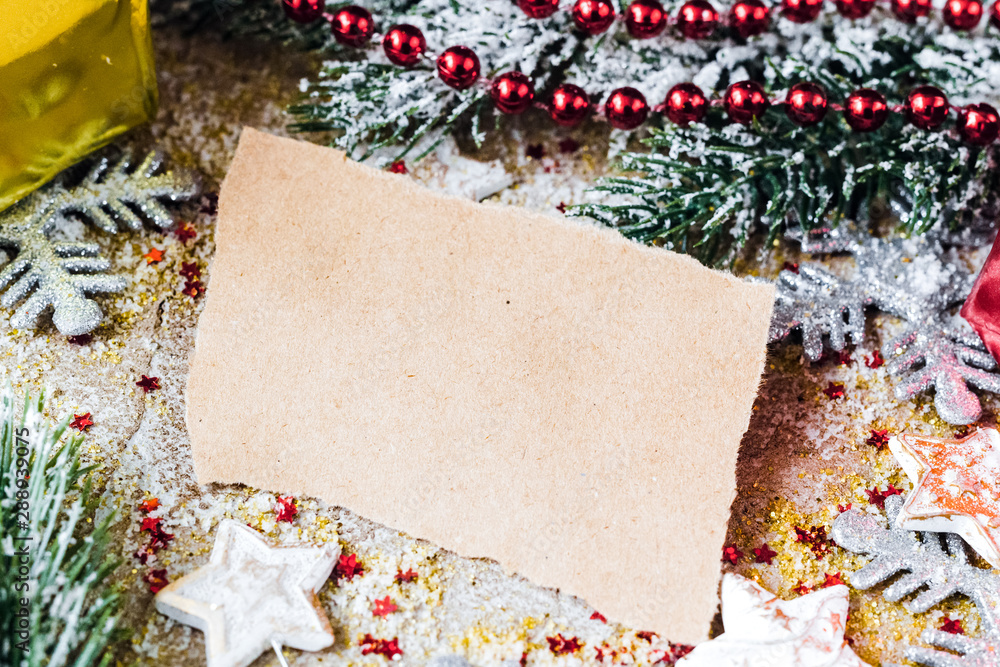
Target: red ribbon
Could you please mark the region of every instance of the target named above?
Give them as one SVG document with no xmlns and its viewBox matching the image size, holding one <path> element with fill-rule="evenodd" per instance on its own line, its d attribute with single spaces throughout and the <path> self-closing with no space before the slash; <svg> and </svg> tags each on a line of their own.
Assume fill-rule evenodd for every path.
<svg viewBox="0 0 1000 667">
<path fill-rule="evenodd" d="M 998 236 L 984 265 L 971 291 L 960 312 L 961 316 L 968 321 L 977 332 L 994 358 L 1000 360 L 1000 236 Z"/>
</svg>

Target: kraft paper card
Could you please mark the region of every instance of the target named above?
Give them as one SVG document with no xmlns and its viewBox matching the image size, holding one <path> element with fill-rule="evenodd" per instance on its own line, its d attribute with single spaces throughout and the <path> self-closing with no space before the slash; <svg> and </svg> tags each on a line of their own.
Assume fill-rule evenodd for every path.
<svg viewBox="0 0 1000 667">
<path fill-rule="evenodd" d="M 484 205 L 434 194 L 408 179 L 354 163 L 338 151 L 245 129 L 221 193 L 215 257 L 190 372 L 187 419 L 198 482 L 242 483 L 278 492 L 312 495 L 466 556 L 491 558 L 532 581 L 583 598 L 609 618 L 681 643 L 704 640 L 717 607 L 721 555 L 734 493 L 737 450 L 749 419 L 763 365 L 773 289 L 704 268 L 691 258 L 629 242 L 614 231 L 504 207 Z"/>
</svg>

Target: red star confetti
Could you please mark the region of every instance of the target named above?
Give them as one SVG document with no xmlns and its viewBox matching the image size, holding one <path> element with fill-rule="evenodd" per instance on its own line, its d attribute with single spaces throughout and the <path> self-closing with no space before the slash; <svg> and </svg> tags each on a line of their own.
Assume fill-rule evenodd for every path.
<svg viewBox="0 0 1000 667">
<path fill-rule="evenodd" d="M 151 248 L 147 253 L 141 256 L 147 261 L 147 266 L 162 261 L 164 253 L 163 251 L 157 248 Z"/>
<path fill-rule="evenodd" d="M 149 571 L 142 579 L 147 583 L 151 593 L 157 593 L 169 584 L 166 571 L 165 569 L 157 569 Z"/>
<path fill-rule="evenodd" d="M 91 343 L 93 338 L 91 334 L 80 334 L 82 335 L 71 336 L 67 336 L 67 340 L 70 344 L 83 346 Z"/>
<path fill-rule="evenodd" d="M 671 657 L 671 660 L 676 661 L 683 657 L 694 650 L 694 645 L 675 644 L 671 642 L 669 645 Z"/>
<path fill-rule="evenodd" d="M 843 513 L 851 509 L 852 507 L 852 503 L 847 503 L 846 505 L 842 505 L 838 504 L 837 506 L 838 512 Z"/>
<path fill-rule="evenodd" d="M 844 385 L 840 383 L 829 382 L 828 387 L 822 391 L 831 399 L 838 399 L 844 397 Z"/>
<path fill-rule="evenodd" d="M 407 174 L 408 170 L 404 160 L 396 160 L 388 167 L 388 171 L 392 173 L 399 174 Z"/>
<path fill-rule="evenodd" d="M 565 202 L 561 202 L 556 206 L 556 210 L 560 212 L 561 214 L 565 214 L 566 212 L 566 206 Z"/>
<path fill-rule="evenodd" d="M 761 545 L 761 547 L 753 549 L 755 557 L 755 562 L 758 563 L 770 564 L 777 553 L 770 548 L 766 542 Z"/>
<path fill-rule="evenodd" d="M 648 631 L 639 631 L 635 633 L 637 637 L 644 640 L 648 642 L 652 642 L 652 639 L 657 636 L 656 633 Z"/>
<path fill-rule="evenodd" d="M 398 647 L 398 638 L 389 639 L 374 638 L 371 634 L 366 634 L 361 642 L 362 655 L 367 655 L 372 653 L 383 656 L 388 660 L 392 660 L 397 655 L 403 655 L 403 651 Z"/>
<path fill-rule="evenodd" d="M 179 274 L 182 276 L 192 280 L 201 278 L 201 269 L 197 262 L 183 262 Z"/>
<path fill-rule="evenodd" d="M 595 620 L 599 621 L 603 623 L 607 623 L 607 619 L 599 611 L 594 611 L 590 617 L 590 620 Z"/>
<path fill-rule="evenodd" d="M 797 526 L 794 527 L 795 535 L 794 540 L 808 545 L 817 560 L 822 559 L 829 550 L 830 546 L 828 540 L 825 526 L 812 526 L 808 529 Z"/>
<path fill-rule="evenodd" d="M 580 143 L 572 138 L 566 138 L 559 141 L 558 145 L 560 153 L 573 153 L 580 149 Z"/>
<path fill-rule="evenodd" d="M 785 261 L 783 264 L 782 270 L 788 271 L 797 274 L 799 273 L 799 263 Z"/>
<path fill-rule="evenodd" d="M 806 595 L 813 592 L 813 588 L 809 585 L 801 581 L 800 581 L 798 585 L 792 589 L 792 590 L 800 595 Z"/>
<path fill-rule="evenodd" d="M 849 365 L 852 361 L 852 357 L 851 352 L 845 349 L 838 352 L 838 361 L 840 365 Z"/>
<path fill-rule="evenodd" d="M 870 358 L 866 354 L 865 359 L 865 365 L 869 368 L 876 369 L 885 364 L 885 360 L 882 354 L 879 350 L 875 350 L 872 354 Z"/>
<path fill-rule="evenodd" d="M 338 563 L 334 570 L 335 578 L 338 580 L 345 578 L 349 581 L 355 577 L 364 574 L 363 566 L 358 562 L 355 554 L 341 555 Z"/>
<path fill-rule="evenodd" d="M 896 488 L 890 483 L 886 491 L 882 491 L 875 487 L 870 490 L 865 488 L 865 493 L 867 494 L 869 503 L 875 505 L 880 509 L 884 509 L 885 499 L 891 496 L 901 494 L 901 490 Z"/>
<path fill-rule="evenodd" d="M 842 578 L 842 574 L 838 572 L 832 575 L 830 574 L 825 574 L 825 580 L 820 587 L 824 588 L 837 585 L 846 585 Z"/>
<path fill-rule="evenodd" d="M 88 428 L 95 423 L 91 420 L 91 413 L 88 412 L 82 415 L 74 414 L 74 419 L 71 421 L 70 426 L 75 429 L 82 432 L 88 429 Z"/>
<path fill-rule="evenodd" d="M 193 298 L 197 298 L 200 294 L 204 292 L 204 288 L 198 279 L 189 279 L 182 290 L 182 293 Z"/>
<path fill-rule="evenodd" d="M 142 519 L 140 531 L 154 533 L 160 531 L 162 519 L 160 518 L 147 517 Z"/>
<path fill-rule="evenodd" d="M 277 521 L 282 521 L 291 523 L 298 512 L 294 497 L 287 497 L 277 496 L 276 517 Z"/>
<path fill-rule="evenodd" d="M 375 599 L 375 606 L 373 610 L 373 616 L 377 616 L 384 617 L 398 610 L 398 608 L 391 599 L 388 595 L 383 599 Z"/>
<path fill-rule="evenodd" d="M 942 619 L 943 621 L 940 630 L 947 633 L 964 635 L 965 631 L 962 625 L 961 619 L 952 619 L 946 616 Z"/>
<path fill-rule="evenodd" d="M 575 637 L 565 638 L 560 634 L 546 638 L 552 653 L 556 655 L 563 655 L 573 653 L 579 650 L 584 645 Z"/>
<path fill-rule="evenodd" d="M 414 570 L 412 568 L 405 572 L 403 572 L 400 567 L 395 578 L 396 583 L 411 583 L 417 580 L 419 574 Z"/>
<path fill-rule="evenodd" d="M 185 223 L 175 230 L 176 237 L 182 242 L 180 243 L 186 243 L 190 240 L 197 238 L 197 233 L 193 225 L 189 223 Z"/>
<path fill-rule="evenodd" d="M 147 394 L 153 391 L 160 389 L 159 378 L 157 377 L 147 377 L 146 375 L 142 375 L 140 381 L 136 382 L 136 385 L 143 389 L 144 393 Z"/>
<path fill-rule="evenodd" d="M 156 509 L 160 506 L 158 499 L 159 498 L 145 499 L 139 506 L 139 510 L 143 512 L 147 513 Z"/>
<path fill-rule="evenodd" d="M 134 552 L 133 556 L 139 560 L 142 565 L 146 565 L 155 563 L 157 559 L 156 555 L 159 549 L 159 547 L 152 541 L 147 545 Z"/>
<path fill-rule="evenodd" d="M 532 158 L 536 160 L 540 160 L 545 154 L 544 146 L 541 144 L 532 144 L 527 147 L 525 151 L 526 156 Z"/>
<path fill-rule="evenodd" d="M 723 559 L 733 564 L 737 564 L 738 560 L 743 556 L 743 552 L 739 550 L 735 544 L 733 544 L 724 546 L 723 553 Z"/>
<path fill-rule="evenodd" d="M 872 429 L 870 437 L 866 441 L 867 444 L 872 446 L 879 450 L 880 450 L 887 446 L 889 441 L 888 430 L 878 430 Z"/>
</svg>

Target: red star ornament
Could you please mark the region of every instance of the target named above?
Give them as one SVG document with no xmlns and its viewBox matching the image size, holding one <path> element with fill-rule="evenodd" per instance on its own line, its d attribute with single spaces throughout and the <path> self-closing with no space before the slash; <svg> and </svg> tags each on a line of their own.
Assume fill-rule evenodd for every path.
<svg viewBox="0 0 1000 667">
<path fill-rule="evenodd" d="M 74 414 L 74 418 L 71 422 L 69 426 L 81 432 L 87 430 L 88 427 L 95 423 L 90 419 L 92 414 L 88 412 L 82 415 Z"/>
<path fill-rule="evenodd" d="M 1000 432 L 993 428 L 979 428 L 969 436 L 959 439 L 934 438 L 907 434 L 891 437 L 888 446 L 914 486 L 897 518 L 897 525 L 908 530 L 955 533 L 960 535 L 986 560 L 995 568 L 1000 568 Z"/>
</svg>

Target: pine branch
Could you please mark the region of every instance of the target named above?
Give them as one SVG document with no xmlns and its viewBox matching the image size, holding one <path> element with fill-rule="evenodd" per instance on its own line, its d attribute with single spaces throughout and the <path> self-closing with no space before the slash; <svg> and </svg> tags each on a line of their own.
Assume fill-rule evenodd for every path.
<svg viewBox="0 0 1000 667">
<path fill-rule="evenodd" d="M 118 563 L 106 555 L 113 514 L 99 522 L 87 534 L 84 519 L 95 515 L 100 499 L 91 492 L 91 473 L 94 468 L 81 464 L 82 435 L 69 436 L 65 442 L 59 442 L 66 436 L 69 415 L 53 428 L 45 418 L 45 395 L 26 399 L 21 410 L 9 385 L 0 392 L 0 584 L 0 664 L 21 667 L 88 667 L 95 664 L 108 665 L 112 656 L 104 652 L 115 633 L 119 602 L 118 593 L 105 584 Z M 27 547 L 27 562 L 20 549 Z M 27 616 L 18 615 L 25 608 Z"/>
<path fill-rule="evenodd" d="M 124 277 L 103 274 L 111 266 L 107 260 L 99 257 L 100 247 L 95 243 L 56 241 L 50 238 L 54 228 L 69 215 L 75 214 L 89 220 L 106 234 L 116 234 L 123 230 L 141 231 L 144 217 L 160 230 L 173 228 L 173 219 L 160 200 L 176 201 L 194 196 L 198 189 L 191 177 L 182 173 L 167 172 L 157 175 L 163 161 L 157 153 L 151 153 L 135 168 L 127 155 L 112 166 L 107 158 L 99 160 L 86 177 L 75 186 L 59 181 L 33 193 L 0 214 L 0 247 L 12 251 L 14 257 L 0 271 L 0 290 L 7 290 L 0 299 L 0 305 L 9 309 L 22 302 L 11 318 L 12 325 L 21 328 L 33 326 L 43 311 L 54 306 L 53 323 L 65 335 L 77 335 L 89 332 L 100 323 L 104 313 L 89 296 L 98 293 L 120 292 L 127 285 Z"/>
</svg>

